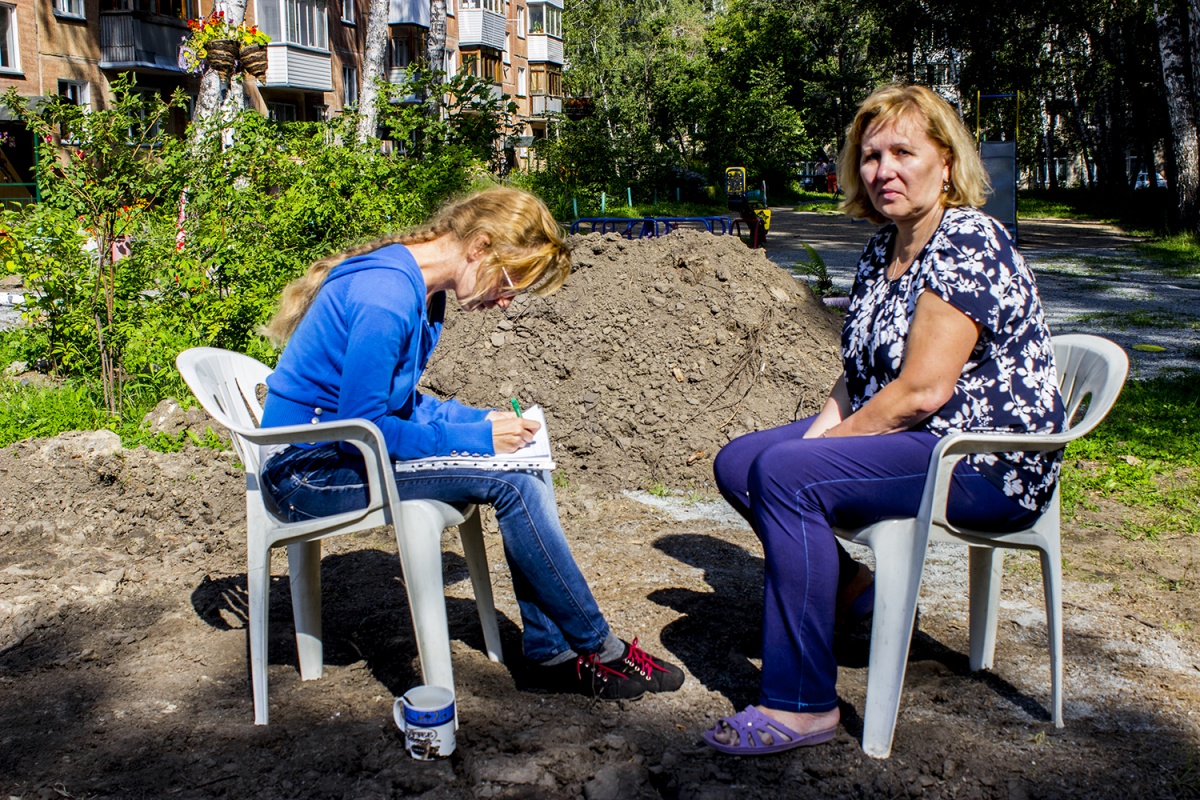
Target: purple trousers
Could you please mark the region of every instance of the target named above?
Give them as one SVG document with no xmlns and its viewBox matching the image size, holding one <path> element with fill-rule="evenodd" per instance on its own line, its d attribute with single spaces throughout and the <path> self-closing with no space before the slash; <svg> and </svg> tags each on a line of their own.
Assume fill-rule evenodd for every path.
<svg viewBox="0 0 1200 800">
<path fill-rule="evenodd" d="M 761 704 L 768 708 L 798 712 L 824 712 L 837 707 L 837 666 L 832 649 L 837 591 L 854 577 L 858 567 L 837 541 L 832 528 L 858 528 L 883 519 L 916 516 L 930 457 L 939 437 L 923 430 L 875 436 L 802 439 L 812 422 L 811 418 L 739 437 L 721 449 L 714 463 L 715 480 L 723 496 L 750 524 L 762 542 L 765 558 Z M 1020 506 L 962 461 L 956 469 L 949 499 L 948 520 L 976 530 L 1017 530 L 1030 524 L 1039 515 Z"/>
</svg>

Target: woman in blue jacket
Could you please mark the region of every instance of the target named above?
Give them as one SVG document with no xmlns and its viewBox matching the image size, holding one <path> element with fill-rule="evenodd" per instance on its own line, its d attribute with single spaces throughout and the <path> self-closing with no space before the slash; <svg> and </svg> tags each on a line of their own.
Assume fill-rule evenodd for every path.
<svg viewBox="0 0 1200 800">
<path fill-rule="evenodd" d="M 510 412 L 471 408 L 455 400 L 443 401 L 417 391 L 417 383 L 440 336 L 448 290 L 465 311 L 507 307 L 519 292 L 549 293 L 560 287 L 570 271 L 570 256 L 554 220 L 542 202 L 526 192 L 496 187 L 447 206 L 427 227 L 320 260 L 284 291 L 280 311 L 267 328 L 267 335 L 286 346 L 268 383 L 263 427 L 366 418 L 380 427 L 392 458 L 402 460 L 465 454 L 510 454 L 531 440 L 539 424 Z M 581 693 L 607 699 L 633 699 L 649 691 L 673 691 L 683 683 L 682 670 L 613 635 L 570 552 L 558 519 L 552 488 L 537 475 L 521 471 L 451 468 L 395 474 L 400 499 L 432 499 L 454 504 L 491 504 L 495 510 L 524 626 L 523 643 L 530 683 L 537 688 Z M 362 458 L 355 449 L 328 443 L 286 447 L 266 461 L 263 485 L 282 512 L 294 521 L 366 507 L 367 483 Z"/>
</svg>

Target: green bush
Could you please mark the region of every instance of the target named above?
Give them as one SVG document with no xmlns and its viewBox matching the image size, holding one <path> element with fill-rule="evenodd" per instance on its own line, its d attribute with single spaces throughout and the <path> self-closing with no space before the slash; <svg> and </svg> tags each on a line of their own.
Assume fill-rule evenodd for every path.
<svg viewBox="0 0 1200 800">
<path fill-rule="evenodd" d="M 22 275 L 29 290 L 24 327 L 6 334 L 4 348 L 14 358 L 42 365 L 73 388 L 50 391 L 60 410 L 42 409 L 52 417 L 71 417 L 78 424 L 93 424 L 80 409 L 97 398 L 109 417 L 138 418 L 160 398 L 180 389 L 174 357 L 186 347 L 208 345 L 243 351 L 270 363 L 276 354 L 255 332 L 271 316 L 282 288 L 318 257 L 418 224 L 452 195 L 463 192 L 499 151 L 497 138 L 511 107 L 472 78 L 454 77 L 446 91 L 454 100 L 445 117 L 430 116 L 422 107 L 392 105 L 381 96 L 383 128 L 399 132 L 400 146 L 385 152 L 378 140 L 357 141 L 349 113 L 329 122 L 282 127 L 247 109 L 205 137 L 174 139 L 162 134 L 159 123 L 180 98 L 168 102 L 136 92 L 132 78 L 114 80 L 115 100 L 108 109 L 87 114 L 56 99 L 31 110 L 11 91 L 2 101 L 40 136 L 43 204 L 0 213 L 0 259 L 6 273 Z M 25 388 L 0 402 L 12 406 L 23 421 L 37 404 Z M 47 429 L 30 425 L 29 432 L 44 435 Z"/>
</svg>

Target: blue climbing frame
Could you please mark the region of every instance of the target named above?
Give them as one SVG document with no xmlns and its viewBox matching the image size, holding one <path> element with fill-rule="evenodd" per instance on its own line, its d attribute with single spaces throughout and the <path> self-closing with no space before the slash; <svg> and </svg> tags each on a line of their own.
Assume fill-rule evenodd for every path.
<svg viewBox="0 0 1200 800">
<path fill-rule="evenodd" d="M 651 238 L 664 235 L 682 226 L 697 229 L 702 228 L 716 235 L 725 235 L 731 232 L 733 225 L 731 218 L 722 216 L 709 216 L 705 217 L 663 217 L 617 218 L 602 217 L 578 219 L 571 223 L 569 230 L 571 234 L 580 233 L 583 226 L 588 226 L 582 233 L 616 233 L 628 239 L 639 238 Z"/>
</svg>

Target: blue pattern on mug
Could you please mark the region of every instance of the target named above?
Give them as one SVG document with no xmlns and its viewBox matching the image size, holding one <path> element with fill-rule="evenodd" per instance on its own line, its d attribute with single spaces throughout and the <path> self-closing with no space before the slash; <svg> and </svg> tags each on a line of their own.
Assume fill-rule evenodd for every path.
<svg viewBox="0 0 1200 800">
<path fill-rule="evenodd" d="M 446 707 L 430 711 L 425 711 L 412 708 L 406 705 L 403 710 L 405 723 L 419 727 L 434 727 L 444 724 L 453 720 L 456 706 L 452 703 Z"/>
</svg>

